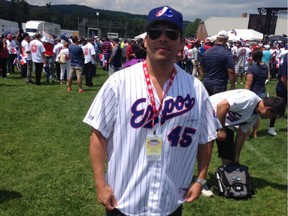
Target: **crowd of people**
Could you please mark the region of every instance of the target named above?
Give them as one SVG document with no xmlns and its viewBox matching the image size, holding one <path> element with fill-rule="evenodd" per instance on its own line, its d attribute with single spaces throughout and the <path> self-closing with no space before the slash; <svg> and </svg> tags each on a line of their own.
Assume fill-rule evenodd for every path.
<svg viewBox="0 0 288 216">
<path fill-rule="evenodd" d="M 227 32 L 220 31 L 215 42 L 183 38 L 183 18 L 181 13 L 168 6 L 162 6 L 151 10 L 148 15 L 146 24 L 144 28 L 147 35 L 142 41 L 129 40 L 90 38 L 79 38 L 75 35 L 70 38 L 51 37 L 37 33 L 31 41 L 28 33 L 23 33 L 22 41 L 10 35 L 2 36 L 2 44 L 0 54 L 3 79 L 7 76 L 6 64 L 10 73 L 14 73 L 11 63 L 17 54 L 17 49 L 22 57 L 21 76 L 26 78 L 27 83 L 32 83 L 32 61 L 34 65 L 36 84 L 41 86 L 41 76 L 44 67 L 46 84 L 58 80 L 61 85 L 68 78 L 67 92 L 72 91 L 72 79 L 77 76 L 78 92 L 84 92 L 82 85 L 82 78 L 84 74 L 87 88 L 93 86 L 93 79 L 98 64 L 109 72 L 109 76 L 94 99 L 83 121 L 91 126 L 90 145 L 90 155 L 95 181 L 98 200 L 105 208 L 108 216 L 139 215 L 160 215 L 181 216 L 183 204 L 195 201 L 200 195 L 209 196 L 213 195 L 206 182 L 212 152 L 213 142 L 217 142 L 218 154 L 222 164 L 239 163 L 242 146 L 253 127 L 253 137 L 256 138 L 260 118 L 271 119 L 268 131 L 270 135 L 276 136 L 274 126 L 276 118 L 285 114 L 287 102 L 287 45 L 280 42 L 272 43 L 252 43 L 241 41 L 230 44 Z M 273 76 L 278 78 L 276 96 L 267 96 L 265 86 Z M 241 89 L 236 89 L 237 76 L 245 86 Z M 198 173 L 193 176 L 196 163 Z"/>
<path fill-rule="evenodd" d="M 143 45 L 143 41 L 137 41 L 133 39 L 121 40 L 117 38 L 112 39 L 95 37 L 89 38 L 73 36 L 69 37 L 64 35 L 60 36 L 52 36 L 44 32 L 43 34 L 37 33 L 31 37 L 26 33 L 21 30 L 15 34 L 8 33 L 1 36 L 0 43 L 0 70 L 2 78 L 6 78 L 11 74 L 15 74 L 15 68 L 19 69 L 21 77 L 26 78 L 26 83 L 34 83 L 37 85 L 44 83 L 49 84 L 58 82 L 62 84 L 67 80 L 68 91 L 72 90 L 70 84 L 74 77 L 77 77 L 78 89 L 79 92 L 84 92 L 81 82 L 83 77 L 85 77 L 85 83 L 87 87 L 93 87 L 93 78 L 96 74 L 97 66 L 101 66 L 105 70 L 109 71 L 109 76 L 124 67 L 132 65 L 135 59 L 139 61 L 146 58 L 146 51 Z M 83 50 L 75 56 L 74 49 L 75 44 Z M 76 64 L 78 68 L 78 73 L 70 73 L 74 71 Z M 44 71 L 45 77 L 45 81 L 40 82 Z M 31 80 L 33 71 L 35 75 L 35 80 Z"/>
</svg>

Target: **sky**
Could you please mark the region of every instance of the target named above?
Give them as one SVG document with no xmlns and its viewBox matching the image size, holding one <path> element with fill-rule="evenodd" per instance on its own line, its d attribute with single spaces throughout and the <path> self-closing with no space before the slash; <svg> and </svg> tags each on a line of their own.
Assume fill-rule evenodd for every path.
<svg viewBox="0 0 288 216">
<path fill-rule="evenodd" d="M 241 17 L 241 13 L 254 14 L 259 14 L 257 8 L 266 7 L 287 7 L 287 0 L 180 0 L 159 0 L 155 1 L 151 0 L 26 0 L 26 2 L 32 5 L 36 5 L 43 6 L 48 3 L 51 3 L 51 5 L 68 4 L 74 4 L 83 5 L 97 9 L 102 9 L 107 10 L 127 12 L 133 14 L 147 15 L 151 9 L 157 7 L 165 5 L 169 5 L 183 14 L 183 19 L 189 21 L 193 21 L 197 18 L 204 20 L 210 17 Z"/>
</svg>

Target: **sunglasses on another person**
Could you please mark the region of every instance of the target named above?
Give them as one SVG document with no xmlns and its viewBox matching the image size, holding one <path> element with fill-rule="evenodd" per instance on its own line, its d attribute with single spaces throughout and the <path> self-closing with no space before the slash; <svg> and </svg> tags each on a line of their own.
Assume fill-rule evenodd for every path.
<svg viewBox="0 0 288 216">
<path fill-rule="evenodd" d="M 180 34 L 180 32 L 178 30 L 170 28 L 167 28 L 163 29 L 159 27 L 154 27 L 156 28 L 152 28 L 148 29 L 147 33 L 150 39 L 153 40 L 157 39 L 158 38 L 163 34 L 161 33 L 165 33 L 167 37 L 171 40 L 177 40 Z"/>
</svg>

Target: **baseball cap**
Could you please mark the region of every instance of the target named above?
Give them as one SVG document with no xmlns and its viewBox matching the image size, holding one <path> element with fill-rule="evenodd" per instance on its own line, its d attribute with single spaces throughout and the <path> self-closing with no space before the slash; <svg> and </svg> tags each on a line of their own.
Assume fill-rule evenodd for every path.
<svg viewBox="0 0 288 216">
<path fill-rule="evenodd" d="M 217 34 L 217 38 L 228 38 L 229 37 L 227 32 L 223 30 L 222 30 Z"/>
<path fill-rule="evenodd" d="M 167 22 L 171 24 L 181 31 L 183 30 L 183 18 L 182 14 L 169 6 L 162 6 L 153 9 L 150 11 L 147 18 L 145 28 L 144 26 L 145 31 L 147 31 L 149 27 L 155 23 L 160 22 Z"/>
<path fill-rule="evenodd" d="M 267 49 L 270 49 L 270 45 L 265 45 L 263 46 Z"/>
</svg>

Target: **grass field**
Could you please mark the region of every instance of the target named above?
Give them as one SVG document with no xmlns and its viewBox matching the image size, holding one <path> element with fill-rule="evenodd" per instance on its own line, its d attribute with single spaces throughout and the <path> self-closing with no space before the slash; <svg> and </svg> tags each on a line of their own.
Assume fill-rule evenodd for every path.
<svg viewBox="0 0 288 216">
<path fill-rule="evenodd" d="M 98 69 L 97 75 L 94 79 L 95 86 L 82 93 L 77 93 L 77 86 L 75 80 L 72 92 L 67 93 L 67 86 L 58 84 L 37 86 L 25 83 L 18 73 L 12 75 L 7 79 L 0 79 L 0 199 L 0 216 L 100 216 L 105 215 L 103 207 L 97 203 L 91 167 L 88 152 L 90 128 L 81 121 L 96 94 L 107 77 L 107 72 Z M 183 215 L 188 216 L 206 215 L 241 216 L 247 215 L 274 216 L 282 216 L 287 215 L 287 122 L 286 117 L 276 121 L 277 137 L 267 136 L 268 120 L 261 121 L 259 134 L 257 139 L 246 140 L 240 161 L 249 167 L 253 180 L 256 192 L 251 200 L 243 201 L 237 201 L 223 198 L 216 195 L 211 198 L 202 197 L 194 203 L 184 205 Z M 220 162 L 217 155 L 215 147 L 209 171 L 209 183 L 215 190 L 214 173 Z M 267 85 L 270 95 L 275 95 L 275 79 Z"/>
</svg>

